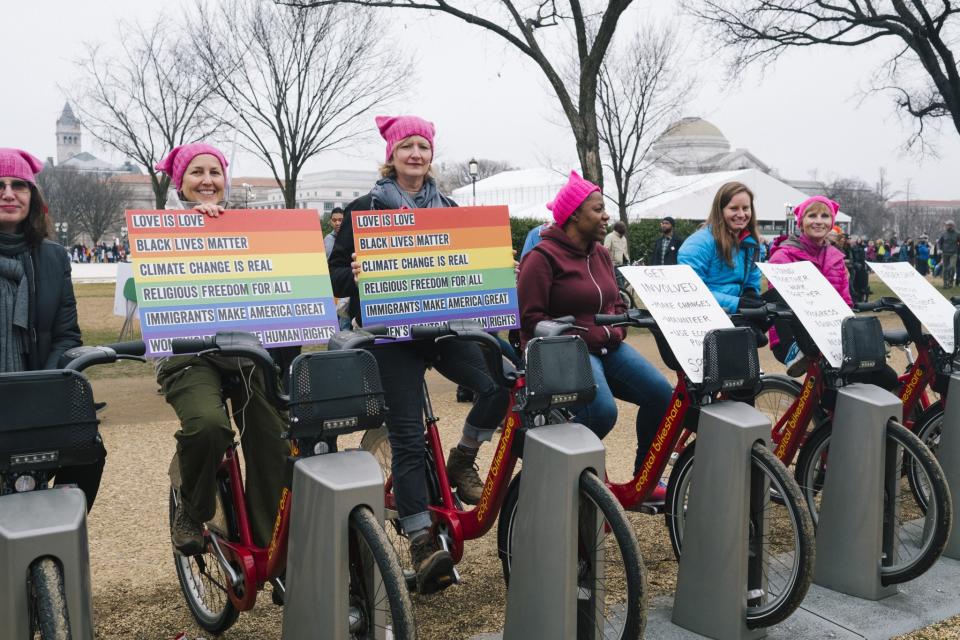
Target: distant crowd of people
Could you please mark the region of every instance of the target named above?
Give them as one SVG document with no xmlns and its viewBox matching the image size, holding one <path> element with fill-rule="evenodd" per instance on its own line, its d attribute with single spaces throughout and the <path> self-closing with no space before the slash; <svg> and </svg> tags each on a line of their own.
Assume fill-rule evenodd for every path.
<svg viewBox="0 0 960 640">
<path fill-rule="evenodd" d="M 68 252 L 71 262 L 76 263 L 109 263 L 126 262 L 129 254 L 129 248 L 116 240 L 112 246 L 102 242 L 90 247 L 83 243 L 74 244 Z"/>
</svg>

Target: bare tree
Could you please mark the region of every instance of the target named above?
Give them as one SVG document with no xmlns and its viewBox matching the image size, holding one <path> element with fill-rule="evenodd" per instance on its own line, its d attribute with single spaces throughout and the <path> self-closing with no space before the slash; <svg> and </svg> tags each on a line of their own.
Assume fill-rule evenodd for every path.
<svg viewBox="0 0 960 640">
<path fill-rule="evenodd" d="M 603 177 L 597 122 L 597 78 L 620 19 L 633 0 L 611 0 L 593 3 L 587 7 L 579 0 L 560 1 L 556 0 L 498 0 L 484 3 L 484 10 L 471 2 L 458 3 L 454 0 L 287 0 L 288 4 L 303 7 L 319 7 L 336 4 L 353 4 L 371 7 L 406 8 L 445 13 L 497 35 L 534 61 L 539 67 L 554 91 L 574 136 L 583 176 L 602 187 Z M 566 60 L 564 52 L 555 53 L 553 60 L 539 37 L 543 28 L 567 26 L 566 34 L 570 34 L 578 65 L 575 82 L 566 81 L 562 66 Z"/>
<path fill-rule="evenodd" d="M 383 34 L 388 28 L 369 11 L 347 11 L 331 7 L 311 12 L 254 0 L 239 0 L 222 3 L 213 10 L 202 4 L 190 29 L 195 52 L 206 68 L 206 75 L 237 128 L 241 145 L 265 161 L 283 191 L 286 207 L 295 208 L 298 179 L 306 163 L 323 151 L 341 146 L 370 129 L 365 114 L 399 96 L 397 84 L 383 77 L 387 68 L 391 77 L 411 73 L 411 63 L 388 52 Z"/>
<path fill-rule="evenodd" d="M 60 241 L 68 245 L 73 244 L 81 234 L 86 234 L 95 245 L 108 233 L 119 231 L 124 218 L 124 211 L 131 194 L 128 186 L 94 174 L 80 172 L 69 168 L 55 168 L 49 167 L 39 174 L 38 179 L 48 204 L 53 222 L 64 225 L 58 231 Z"/>
<path fill-rule="evenodd" d="M 66 245 L 73 244 L 76 239 L 82 232 L 80 224 L 80 210 L 86 190 L 86 186 L 83 174 L 75 170 L 56 168 L 49 165 L 37 176 L 39 186 L 48 205 L 50 218 L 58 225 L 58 240 Z"/>
<path fill-rule="evenodd" d="M 80 76 L 76 90 L 68 92 L 77 106 L 82 123 L 98 141 L 142 166 L 150 176 L 157 208 L 164 208 L 170 179 L 153 168 L 172 147 L 212 136 L 224 123 L 209 107 L 212 88 L 204 82 L 182 37 L 171 27 L 165 26 L 166 19 L 159 19 L 150 27 L 119 23 L 120 51 L 115 55 L 106 55 L 101 46 L 88 44 L 86 52 L 76 63 Z"/>
<path fill-rule="evenodd" d="M 843 212 L 851 216 L 852 222 L 851 233 L 871 239 L 881 238 L 889 234 L 898 234 L 898 228 L 895 212 L 888 207 L 888 201 L 893 197 L 885 170 L 881 169 L 876 183 L 872 186 L 859 178 L 838 178 L 824 184 L 824 194 L 839 203 Z"/>
<path fill-rule="evenodd" d="M 885 39 L 896 41 L 897 51 L 885 64 L 886 82 L 876 88 L 894 91 L 896 106 L 915 120 L 915 134 L 908 143 L 921 142 L 925 124 L 948 117 L 960 133 L 960 76 L 954 50 L 959 7 L 949 0 L 698 0 L 688 0 L 693 12 L 717 27 L 722 41 L 735 50 L 734 66 L 738 68 L 753 62 L 774 59 L 787 48 L 823 45 L 854 47 Z M 918 66 L 922 69 L 922 73 L 910 73 Z"/>
<path fill-rule="evenodd" d="M 612 52 L 602 64 L 598 81 L 599 123 L 599 137 L 605 151 L 605 167 L 611 171 L 616 187 L 615 197 L 607 195 L 616 202 L 621 221 L 628 223 L 627 214 L 629 207 L 639 201 L 644 179 L 653 168 L 653 159 L 649 153 L 652 146 L 669 125 L 678 118 L 693 90 L 695 78 L 678 68 L 678 41 L 676 31 L 671 28 L 658 29 L 649 25 L 638 31 L 623 52 Z"/>
<path fill-rule="evenodd" d="M 460 187 L 471 183 L 473 179 L 469 171 L 470 160 L 448 163 L 440 163 L 437 167 L 437 181 L 439 190 L 443 193 L 449 193 Z M 507 161 L 484 159 L 476 159 L 477 165 L 477 180 L 481 180 L 505 171 L 516 169 L 512 164 Z"/>
</svg>

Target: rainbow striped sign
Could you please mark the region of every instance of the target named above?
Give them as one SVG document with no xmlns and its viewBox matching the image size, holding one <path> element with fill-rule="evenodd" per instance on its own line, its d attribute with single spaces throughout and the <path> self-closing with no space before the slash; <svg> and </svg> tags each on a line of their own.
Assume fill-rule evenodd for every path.
<svg viewBox="0 0 960 640">
<path fill-rule="evenodd" d="M 215 219 L 193 210 L 173 211 L 132 210 L 126 212 L 142 335 L 151 356 L 169 355 L 172 338 L 204 336 L 227 330 L 252 332 L 268 347 L 326 342 L 338 330 L 338 325 L 318 214 L 315 210 L 228 210 Z"/>
<path fill-rule="evenodd" d="M 365 326 L 386 325 L 398 338 L 407 338 L 411 325 L 432 324 L 455 319 L 477 319 L 489 330 L 518 328 L 518 308 L 508 209 L 504 206 L 488 207 L 474 207 L 353 212 L 354 247 L 362 270 L 359 283 L 362 322 Z"/>
</svg>

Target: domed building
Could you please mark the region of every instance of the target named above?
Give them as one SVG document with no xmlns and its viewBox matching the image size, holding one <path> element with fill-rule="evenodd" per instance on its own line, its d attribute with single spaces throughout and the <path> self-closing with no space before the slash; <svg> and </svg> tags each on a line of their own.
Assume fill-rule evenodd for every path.
<svg viewBox="0 0 960 640">
<path fill-rule="evenodd" d="M 756 169 L 765 173 L 771 173 L 770 167 L 762 162 L 746 149 L 733 149 L 724 134 L 713 124 L 706 120 L 696 117 L 686 117 L 670 125 L 650 149 L 656 166 L 674 175 L 689 175 L 748 169 Z"/>
</svg>

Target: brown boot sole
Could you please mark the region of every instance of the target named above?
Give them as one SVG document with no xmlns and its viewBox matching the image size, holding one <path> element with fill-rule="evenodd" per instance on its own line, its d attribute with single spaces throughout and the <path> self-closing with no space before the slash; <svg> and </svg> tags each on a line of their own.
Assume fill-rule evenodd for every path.
<svg viewBox="0 0 960 640">
<path fill-rule="evenodd" d="M 417 572 L 417 592 L 423 595 L 427 595 L 441 591 L 453 584 L 454 579 L 452 557 L 446 552 L 438 551 L 424 562 L 421 570 Z"/>
</svg>

